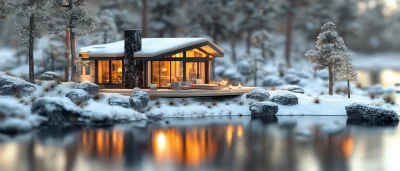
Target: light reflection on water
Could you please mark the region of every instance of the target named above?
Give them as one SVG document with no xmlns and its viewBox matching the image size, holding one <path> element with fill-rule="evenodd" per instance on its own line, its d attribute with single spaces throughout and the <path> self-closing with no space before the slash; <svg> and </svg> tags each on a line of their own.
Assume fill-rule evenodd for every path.
<svg viewBox="0 0 400 171">
<path fill-rule="evenodd" d="M 400 152 L 400 131 L 397 127 L 385 128 L 371 128 L 352 126 L 347 126 L 341 133 L 333 134 L 323 132 L 322 125 L 328 123 L 346 126 L 346 117 L 278 117 L 278 123 L 268 123 L 246 117 L 221 117 L 194 119 L 169 119 L 170 125 L 162 121 L 136 128 L 135 124 L 121 125 L 110 128 L 53 129 L 42 130 L 23 137 L 17 142 L 8 142 L 0 143 L 0 165 L 2 171 L 21 170 L 53 171 L 118 170 L 216 170 L 324 170 L 400 170 L 397 157 Z M 298 134 L 299 130 L 311 130 L 312 136 Z"/>
</svg>

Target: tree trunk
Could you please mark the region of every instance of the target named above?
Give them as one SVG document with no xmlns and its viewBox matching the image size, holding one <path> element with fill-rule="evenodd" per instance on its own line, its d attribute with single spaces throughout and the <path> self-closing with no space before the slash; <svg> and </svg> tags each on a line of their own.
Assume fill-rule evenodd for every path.
<svg viewBox="0 0 400 171">
<path fill-rule="evenodd" d="M 333 66 L 331 65 L 330 64 L 328 70 L 329 68 L 329 95 L 333 95 Z"/>
<path fill-rule="evenodd" d="M 247 34 L 246 43 L 246 52 L 247 54 L 251 54 L 250 47 L 251 49 L 251 36 L 252 32 L 249 30 Z"/>
<path fill-rule="evenodd" d="M 348 94 L 348 98 L 350 98 L 350 92 L 351 94 L 350 89 L 350 79 L 349 81 L 348 79 L 347 84 L 348 90 L 347 88 L 348 92 L 347 90 Z"/>
<path fill-rule="evenodd" d="M 34 27 L 35 23 L 34 18 L 34 14 L 32 14 L 30 18 L 29 39 L 29 71 L 29 81 L 30 83 L 34 83 L 34 59 L 33 55 L 34 41 L 33 33 L 35 28 Z"/>
<path fill-rule="evenodd" d="M 289 10 L 287 18 L 286 39 L 285 56 L 286 63 L 289 68 L 291 67 L 291 61 L 290 59 L 291 55 L 292 37 L 293 17 L 294 19 L 293 13 Z"/>
<path fill-rule="evenodd" d="M 142 34 L 143 38 L 145 38 L 149 37 L 149 29 L 148 31 L 149 27 L 148 14 L 148 4 L 147 0 L 142 0 L 143 7 L 142 10 Z"/>
<path fill-rule="evenodd" d="M 51 56 L 51 69 L 54 73 L 54 70 L 55 72 L 54 65 L 55 58 L 53 54 Z"/>
<path fill-rule="evenodd" d="M 65 47 L 66 45 L 65 50 L 65 60 L 67 63 L 70 59 L 70 51 L 71 53 L 70 46 L 70 41 L 71 43 L 70 36 L 70 29 L 67 29 L 66 32 Z M 69 79 L 69 67 L 66 63 L 65 65 L 64 70 L 64 77 L 65 81 L 68 81 Z"/>
<path fill-rule="evenodd" d="M 106 31 L 108 30 L 104 31 L 103 38 L 103 44 L 106 44 L 107 42 L 107 35 L 108 31 Z"/>
<path fill-rule="evenodd" d="M 71 81 L 75 82 L 77 81 L 76 74 L 77 76 L 76 71 L 76 67 L 75 63 L 76 59 L 76 50 L 75 37 L 75 33 L 71 30 L 70 34 L 71 36 L 70 40 L 71 40 L 71 69 Z"/>
<path fill-rule="evenodd" d="M 235 63 L 237 61 L 236 50 L 236 39 L 234 36 L 231 40 L 231 44 L 232 56 L 232 61 Z"/>
<path fill-rule="evenodd" d="M 217 44 L 217 33 L 215 29 L 213 32 L 213 33 L 212 37 L 215 44 Z"/>
<path fill-rule="evenodd" d="M 255 62 L 255 67 L 254 80 L 255 87 L 257 87 L 257 78 L 258 66 L 257 68 L 258 64 L 257 58 Z"/>
</svg>

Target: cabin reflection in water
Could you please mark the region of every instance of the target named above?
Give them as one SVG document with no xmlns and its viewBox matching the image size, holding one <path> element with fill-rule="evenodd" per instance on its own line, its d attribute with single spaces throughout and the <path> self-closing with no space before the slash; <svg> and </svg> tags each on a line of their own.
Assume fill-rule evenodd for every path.
<svg viewBox="0 0 400 171">
<path fill-rule="evenodd" d="M 157 163 L 158 164 L 164 164 L 170 162 L 174 164 L 183 165 L 191 167 L 195 167 L 205 163 L 208 160 L 212 160 L 215 158 L 218 151 L 226 146 L 230 147 L 232 143 L 233 138 L 243 136 L 243 129 L 242 125 L 227 125 L 217 129 L 210 127 L 201 127 L 185 129 L 167 128 L 169 129 L 158 129 L 153 131 L 151 137 L 151 142 L 152 152 Z M 226 141 L 226 144 L 222 143 Z M 221 131 L 214 131 L 219 130 Z"/>
<path fill-rule="evenodd" d="M 120 130 L 114 129 L 116 130 L 104 130 L 98 129 L 100 130 L 83 130 L 81 137 L 81 144 L 82 152 L 88 156 L 97 156 L 98 158 L 111 159 L 109 158 L 116 159 L 122 159 L 124 154 L 124 132 Z"/>
</svg>

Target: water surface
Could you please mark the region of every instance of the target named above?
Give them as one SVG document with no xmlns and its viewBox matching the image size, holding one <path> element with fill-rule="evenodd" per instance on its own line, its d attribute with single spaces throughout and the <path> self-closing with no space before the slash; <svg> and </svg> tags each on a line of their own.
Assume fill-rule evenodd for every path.
<svg viewBox="0 0 400 171">
<path fill-rule="evenodd" d="M 168 119 L 157 122 L 149 123 L 144 122 L 119 125 L 107 128 L 83 128 L 65 129 L 57 128 L 41 129 L 12 141 L 4 141 L 0 143 L 0 171 L 78 171 L 93 170 L 100 171 L 111 170 L 115 171 L 130 170 L 291 170 L 304 170 L 308 171 L 319 170 L 400 170 L 398 155 L 400 154 L 400 131 L 397 127 L 378 128 L 351 126 L 346 126 L 346 117 L 330 116 L 314 116 L 292 117 L 279 117 L 277 122 L 253 120 L 249 117 L 213 117 L 189 119 Z M 324 131 L 327 124 L 342 126 L 343 130 L 339 132 Z"/>
</svg>

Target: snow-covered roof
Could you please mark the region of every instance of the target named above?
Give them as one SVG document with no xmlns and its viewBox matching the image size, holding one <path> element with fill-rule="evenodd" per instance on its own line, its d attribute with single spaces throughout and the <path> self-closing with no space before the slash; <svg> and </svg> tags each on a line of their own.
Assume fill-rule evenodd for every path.
<svg viewBox="0 0 400 171">
<path fill-rule="evenodd" d="M 216 57 L 222 57 L 224 52 L 221 48 L 209 40 L 205 38 L 142 38 L 142 50 L 134 54 L 135 57 L 142 58 L 149 58 L 158 56 L 164 54 L 179 50 L 185 48 L 198 45 L 205 45 L 201 47 L 201 48 L 208 53 Z M 89 57 L 124 57 L 124 41 L 117 42 L 106 44 L 94 45 L 86 47 L 79 49 L 80 53 L 88 52 Z"/>
</svg>

